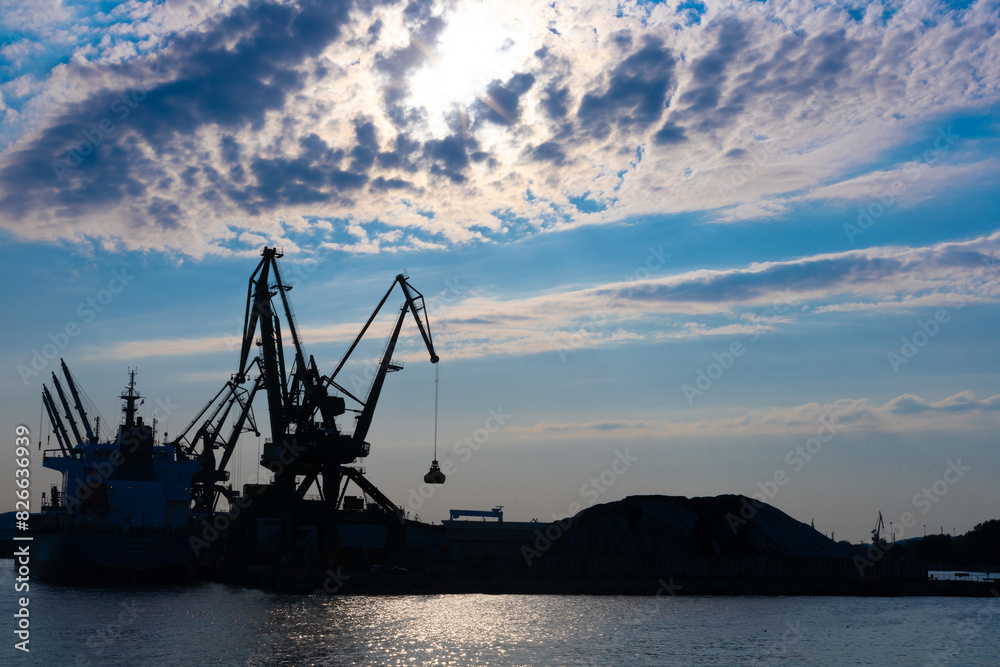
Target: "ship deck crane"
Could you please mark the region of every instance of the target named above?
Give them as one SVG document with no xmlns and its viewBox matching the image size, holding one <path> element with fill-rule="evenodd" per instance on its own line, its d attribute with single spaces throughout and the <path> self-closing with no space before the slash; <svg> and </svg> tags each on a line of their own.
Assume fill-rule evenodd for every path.
<svg viewBox="0 0 1000 667">
<path fill-rule="evenodd" d="M 43 385 L 42 394 L 43 404 L 53 428 L 61 453 L 65 456 L 69 456 L 71 447 L 66 430 L 50 393 L 47 387 Z"/>
<path fill-rule="evenodd" d="M 87 442 L 96 442 L 95 434 L 91 426 L 87 415 L 82 405 L 78 390 L 75 382 L 64 360 L 61 357 L 60 361 L 63 374 L 66 379 L 71 394 L 74 400 L 75 406 L 81 417 L 87 440 Z"/>
<path fill-rule="evenodd" d="M 65 412 L 65 416 L 69 424 L 76 442 L 72 443 L 72 447 L 83 443 L 83 441 L 64 392 L 56 374 L 53 371 L 52 376 L 53 384 L 55 388 Z"/>
<path fill-rule="evenodd" d="M 42 391 L 43 405 L 55 432 L 61 453 L 66 456 L 71 456 L 71 450 L 85 442 L 91 443 L 96 441 L 96 437 L 82 404 L 77 386 L 64 360 L 60 359 L 61 368 L 83 425 L 85 436 L 81 435 L 68 400 L 61 384 L 55 372 L 51 374 L 52 382 L 62 407 L 66 422 L 64 422 L 55 399 L 47 387 L 43 384 Z M 67 421 L 69 425 L 69 430 L 66 426 Z"/>
</svg>

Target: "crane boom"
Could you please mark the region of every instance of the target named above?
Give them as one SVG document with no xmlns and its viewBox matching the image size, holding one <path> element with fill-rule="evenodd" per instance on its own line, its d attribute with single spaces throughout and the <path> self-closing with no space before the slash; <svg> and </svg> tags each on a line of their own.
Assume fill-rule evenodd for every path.
<svg viewBox="0 0 1000 667">
<path fill-rule="evenodd" d="M 60 360 L 63 373 L 75 403 L 75 406 L 80 415 L 85 431 L 88 442 L 95 442 L 95 435 L 92 429 L 87 415 L 82 406 L 79 394 L 75 383 L 64 360 L 61 358 Z"/>
<path fill-rule="evenodd" d="M 392 364 L 392 358 L 407 312 L 411 312 L 429 353 L 431 363 L 437 363 L 439 358 L 434 349 L 429 322 L 425 325 L 420 316 L 422 310 L 426 320 L 426 312 L 423 295 L 410 285 L 403 274 L 398 274 L 390 287 L 371 315 L 339 364 L 327 381 L 344 391 L 342 387 L 335 383 L 335 378 L 362 339 L 397 284 L 403 292 L 405 299 L 370 388 L 368 395 L 364 401 L 358 401 L 363 407 L 357 421 L 353 436 L 355 442 L 362 443 L 367 436 L 387 373 L 396 370 L 401 366 Z"/>
<path fill-rule="evenodd" d="M 225 469 L 237 443 L 240 434 L 244 432 L 244 426 L 249 418 L 255 431 L 256 427 L 253 421 L 252 411 L 251 406 L 257 391 L 263 384 L 262 379 L 259 377 L 244 400 L 238 393 L 235 398 L 240 404 L 241 410 L 235 422 L 229 438 L 225 442 L 223 454 L 218 467 L 221 469 Z"/>
<path fill-rule="evenodd" d="M 406 301 L 412 312 L 419 331 L 430 354 L 430 361 L 435 364 L 439 361 L 439 357 L 435 353 L 431 336 L 429 319 L 426 323 L 426 331 L 419 315 L 419 311 L 424 311 L 424 317 L 426 320 L 426 306 L 424 300 L 423 295 L 410 285 L 403 274 L 398 274 L 396 279 L 404 293 L 406 297 Z"/>
<path fill-rule="evenodd" d="M 59 381 L 54 371 L 51 376 L 62 405 L 65 411 L 65 415 L 69 423 L 77 444 L 82 444 L 83 440 L 80 435 L 80 433 L 72 414 L 69 404 Z"/>
<path fill-rule="evenodd" d="M 69 456 L 69 442 L 68 435 L 60 417 L 48 388 L 43 385 L 43 404 L 51 422 L 61 451 L 64 456 Z"/>
<path fill-rule="evenodd" d="M 409 305 L 404 305 L 398 318 L 377 370 L 362 411 L 357 420 L 353 436 L 356 441 L 363 442 L 367 436 L 386 375 L 391 370 L 398 370 L 400 366 L 392 364 L 392 357 L 398 337 Z"/>
<path fill-rule="evenodd" d="M 871 531 L 872 537 L 872 541 L 873 545 L 878 545 L 881 539 L 881 532 L 884 530 L 885 526 L 882 514 L 879 510 L 877 522 L 874 529 Z"/>
<path fill-rule="evenodd" d="M 226 495 L 231 501 L 234 497 L 232 491 L 218 484 L 229 479 L 229 473 L 226 469 L 241 434 L 250 430 L 259 435 L 252 411 L 252 401 L 257 391 L 262 385 L 262 376 L 258 376 L 249 391 L 241 387 L 232 379 L 226 382 L 223 386 L 201 410 L 193 423 L 189 425 L 182 435 L 172 440 L 173 446 L 187 454 L 196 454 L 202 469 L 194 474 L 192 494 L 194 501 L 194 510 L 210 516 L 214 514 L 219 495 Z M 234 414 L 232 430 L 228 437 L 224 437 L 222 431 L 230 414 Z M 199 420 L 201 423 L 189 441 L 185 436 Z M 215 449 L 223 449 L 221 459 L 217 460 Z M 188 443 L 182 448 L 182 440 Z M 255 358 L 253 365 L 260 361 Z"/>
<path fill-rule="evenodd" d="M 171 442 L 175 447 L 181 445 L 181 440 L 185 438 L 187 433 L 191 430 L 204 414 L 215 402 L 222 394 L 226 389 L 231 387 L 231 385 L 228 381 L 207 404 L 202 409 L 192 420 L 184 430 Z M 190 446 L 188 451 L 191 451 Z"/>
</svg>

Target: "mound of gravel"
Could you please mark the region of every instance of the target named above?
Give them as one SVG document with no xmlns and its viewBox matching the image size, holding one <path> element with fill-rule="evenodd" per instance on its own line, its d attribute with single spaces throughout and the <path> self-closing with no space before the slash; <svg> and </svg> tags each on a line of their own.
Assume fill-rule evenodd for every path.
<svg viewBox="0 0 1000 667">
<path fill-rule="evenodd" d="M 792 518 L 775 507 L 741 495 L 687 498 L 680 496 L 631 496 L 619 501 L 594 506 L 581 511 L 573 518 L 566 534 L 554 543 L 554 551 L 567 555 L 669 557 L 715 557 L 850 558 L 853 554 L 850 547 L 835 542 L 810 526 Z"/>
</svg>

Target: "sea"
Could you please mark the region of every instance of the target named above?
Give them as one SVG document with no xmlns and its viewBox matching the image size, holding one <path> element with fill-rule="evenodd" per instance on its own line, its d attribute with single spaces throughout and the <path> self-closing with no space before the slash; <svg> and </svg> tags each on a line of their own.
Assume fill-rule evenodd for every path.
<svg viewBox="0 0 1000 667">
<path fill-rule="evenodd" d="M 162 586 L 56 586 L 31 580 L 28 593 L 16 593 L 13 560 L 0 560 L 0 588 L 5 622 L 1 665 L 87 666 L 200 665 L 281 666 L 338 665 L 597 665 L 637 667 L 643 665 L 1000 665 L 1000 598 L 720 597 L 687 596 L 437 595 L 362 596 L 288 595 L 214 583 Z M 29 653 L 15 648 L 19 597 L 29 597 Z"/>
</svg>

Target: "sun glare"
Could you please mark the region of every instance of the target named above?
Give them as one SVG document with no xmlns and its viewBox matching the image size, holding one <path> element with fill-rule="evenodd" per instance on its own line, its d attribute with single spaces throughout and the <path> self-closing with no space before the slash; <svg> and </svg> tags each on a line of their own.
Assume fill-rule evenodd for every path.
<svg viewBox="0 0 1000 667">
<path fill-rule="evenodd" d="M 462 110 L 479 97 L 484 96 L 489 83 L 494 80 L 504 81 L 521 68 L 530 53 L 531 45 L 525 27 L 512 10 L 516 3 L 476 3 L 459 8 L 452 14 L 445 16 L 446 25 L 435 44 L 428 45 L 429 61 L 410 78 L 410 103 L 427 110 L 431 133 L 438 135 L 447 134 L 446 116 L 457 109 Z"/>
</svg>

